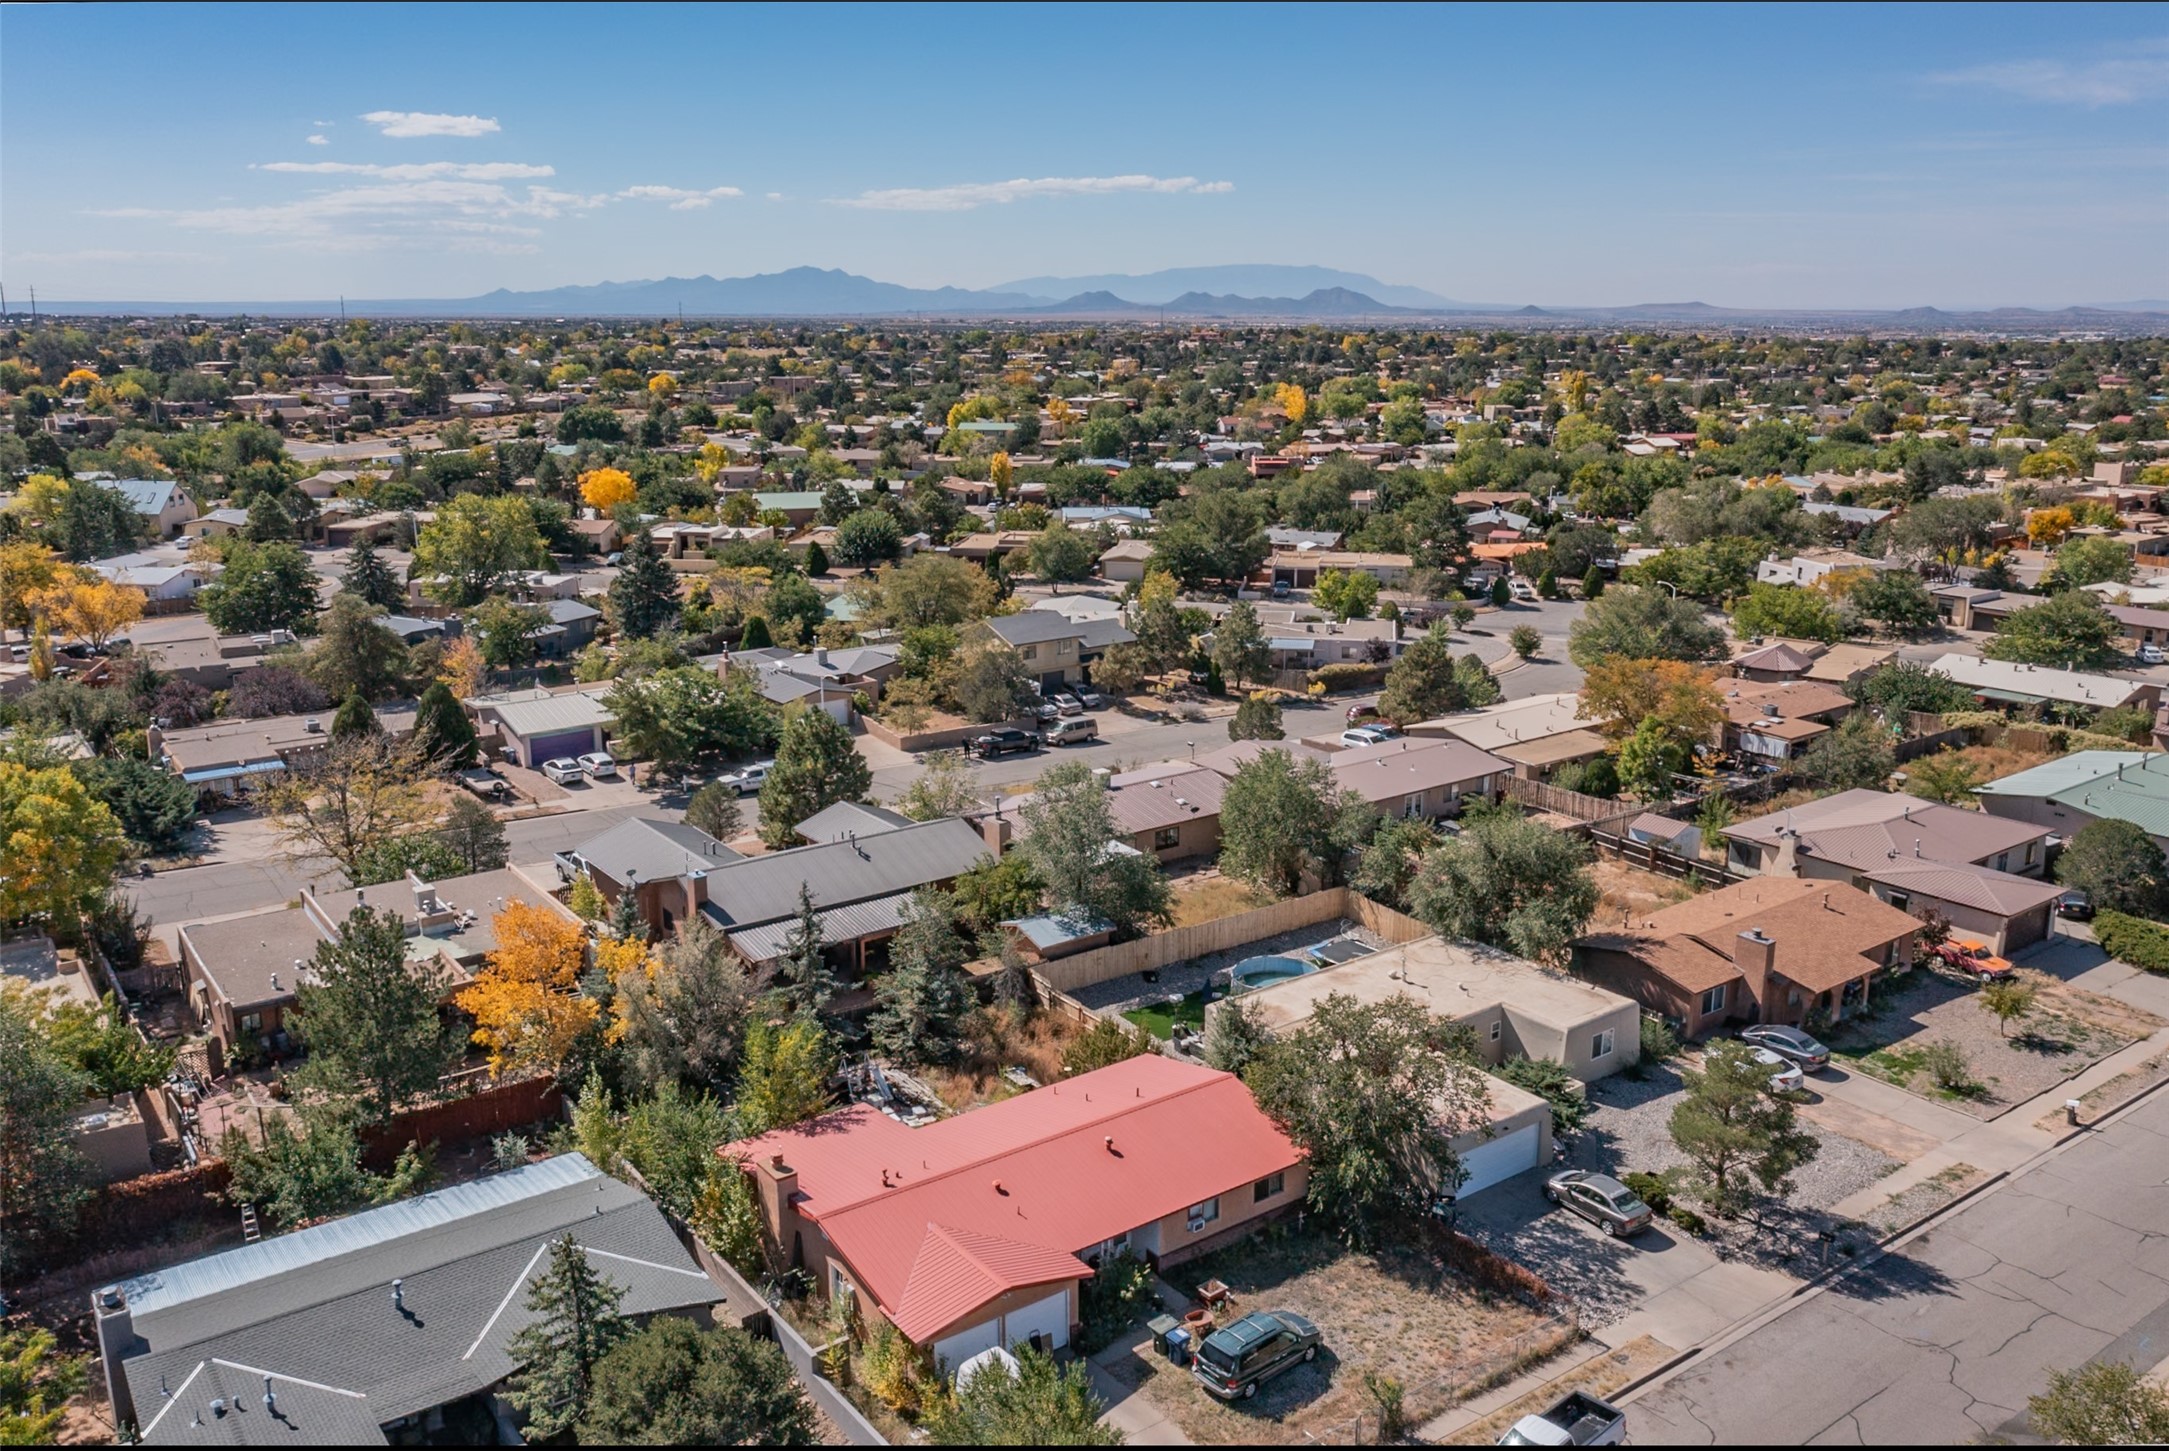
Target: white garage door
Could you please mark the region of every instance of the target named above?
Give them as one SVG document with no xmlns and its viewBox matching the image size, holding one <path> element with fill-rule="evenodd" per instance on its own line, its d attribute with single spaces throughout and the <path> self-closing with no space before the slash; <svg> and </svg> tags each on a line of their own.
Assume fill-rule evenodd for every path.
<svg viewBox="0 0 2169 1451">
<path fill-rule="evenodd" d="M 1536 1166 L 1540 1143 L 1539 1127 L 1533 1123 L 1510 1131 L 1463 1153 L 1462 1161 L 1468 1175 L 1457 1197 L 1464 1199 L 1507 1178 Z"/>
<path fill-rule="evenodd" d="M 1000 1343 L 1000 1320 L 990 1320 L 934 1342 L 933 1350 L 936 1363 L 946 1372 L 952 1372 L 972 1356 Z"/>
<path fill-rule="evenodd" d="M 1041 1337 L 1041 1345 L 1050 1350 L 1066 1347 L 1069 1328 L 1068 1296 L 1066 1290 L 1058 1292 L 1021 1309 L 1010 1312 L 1006 1317 L 1006 1345 L 1012 1349 L 1031 1340 L 1034 1335 Z"/>
</svg>

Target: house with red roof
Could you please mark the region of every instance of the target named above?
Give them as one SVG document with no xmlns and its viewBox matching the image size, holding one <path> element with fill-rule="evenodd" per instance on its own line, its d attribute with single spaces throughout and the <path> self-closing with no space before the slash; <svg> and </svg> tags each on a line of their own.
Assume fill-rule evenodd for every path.
<svg viewBox="0 0 2169 1451">
<path fill-rule="evenodd" d="M 1065 1347 L 1080 1319 L 1079 1290 L 1101 1264 L 1128 1250 L 1163 1270 L 1239 1238 L 1302 1203 L 1308 1178 L 1300 1151 L 1259 1109 L 1240 1078 L 1169 1058 L 1147 1054 L 923 1127 L 912 1128 L 867 1104 L 854 1105 L 720 1149 L 752 1178 L 767 1234 L 782 1257 L 829 1297 L 851 1296 L 950 1368 L 991 1346 Z"/>
</svg>

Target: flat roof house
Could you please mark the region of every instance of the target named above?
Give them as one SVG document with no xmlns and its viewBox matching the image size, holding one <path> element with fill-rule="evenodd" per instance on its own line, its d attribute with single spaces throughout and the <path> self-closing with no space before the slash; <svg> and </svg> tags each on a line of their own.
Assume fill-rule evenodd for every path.
<svg viewBox="0 0 2169 1451">
<path fill-rule="evenodd" d="M 1798 1026 L 1810 1019 L 1838 1021 L 1866 1008 L 1876 973 L 1910 964 L 1919 923 L 1909 914 L 1841 881 L 1757 877 L 1642 916 L 1630 916 L 1620 929 L 1585 935 L 1572 947 L 1576 974 L 1639 1001 L 1644 1008 L 1682 1024 L 1687 1037 L 1698 1037 L 1733 1022 L 1770 1022 Z"/>
<path fill-rule="evenodd" d="M 948 1371 L 987 1348 L 1036 1344 L 1051 1352 L 1066 1348 L 1080 1320 L 1079 1289 L 1100 1265 L 1127 1250 L 1163 1270 L 1242 1237 L 1301 1203 L 1307 1180 L 1300 1151 L 1257 1107 L 1240 1078 L 1161 1056 L 1146 1054 L 920 1128 L 910 1128 L 867 1105 L 854 1105 L 787 1129 L 721 1147 L 754 1182 L 767 1238 L 829 1298 L 856 1297 L 862 1314 L 880 1314 Z"/>
<path fill-rule="evenodd" d="M 2100 710 L 2138 702 L 2151 708 L 2159 704 L 2160 686 L 2150 682 L 2013 662 L 1998 661 L 1952 652 L 1937 658 L 1928 668 L 1963 685 L 1984 703 L 1995 705 L 2037 705 L 2051 702 Z"/>
<path fill-rule="evenodd" d="M 1408 728 L 1411 737 L 1453 737 L 1510 763 L 1514 776 L 1542 781 L 1560 766 L 1592 759 L 1607 752 L 1609 744 L 1594 721 L 1581 717 L 1578 693 L 1564 692 L 1540 695 L 1421 722 Z"/>
<path fill-rule="evenodd" d="M 451 1408 L 471 1434 L 495 1421 L 509 1430 L 514 1416 L 493 1394 L 519 1368 L 510 1344 L 532 1321 L 526 1294 L 550 1244 L 570 1234 L 596 1272 L 621 1292 L 620 1311 L 635 1320 L 676 1313 L 706 1324 L 723 1298 L 649 1199 L 574 1153 L 123 1280 L 91 1297 L 104 1376 L 117 1424 L 149 1445 L 413 1445 L 442 1432 Z"/>
</svg>

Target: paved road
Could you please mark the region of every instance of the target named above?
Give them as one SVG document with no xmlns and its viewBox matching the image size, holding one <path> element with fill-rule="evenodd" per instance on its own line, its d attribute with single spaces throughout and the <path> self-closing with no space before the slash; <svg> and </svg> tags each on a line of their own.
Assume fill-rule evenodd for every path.
<svg viewBox="0 0 2169 1451">
<path fill-rule="evenodd" d="M 1986 1437 L 2032 1439 L 2025 1402 L 2045 1388 L 2048 1371 L 2114 1359 L 2148 1372 L 2169 1354 L 2169 1100 L 2159 1095 L 2036 1164 L 1891 1255 L 1840 1279 L 1632 1402 L 1629 1411 L 1630 1438 L 1641 1444 L 1954 1444 Z"/>
</svg>

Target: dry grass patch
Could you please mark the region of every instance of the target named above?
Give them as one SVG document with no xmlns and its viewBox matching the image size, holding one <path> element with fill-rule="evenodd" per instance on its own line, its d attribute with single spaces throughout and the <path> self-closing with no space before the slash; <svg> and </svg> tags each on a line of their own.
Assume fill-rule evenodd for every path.
<svg viewBox="0 0 2169 1451">
<path fill-rule="evenodd" d="M 1005 1069 L 1018 1066 L 1040 1084 L 1056 1083 L 1063 1075 L 1063 1056 L 1070 1042 L 1083 1030 L 1068 1014 L 1041 1009 L 1022 1016 L 998 1005 L 977 1010 L 968 1021 L 966 1058 L 955 1067 L 921 1069 L 917 1076 L 932 1088 L 950 1110 L 960 1112 L 1004 1099 L 1026 1090 L 1003 1074 Z"/>
<path fill-rule="evenodd" d="M 1655 1370 L 1678 1352 L 1673 1347 L 1645 1334 L 1613 1350 L 1590 1356 L 1539 1387 L 1448 1435 L 1442 1445 L 1493 1445 L 1504 1432 L 1524 1416 L 1539 1413 L 1568 1394 L 1578 1391 L 1606 1399 L 1639 1377 Z"/>
<path fill-rule="evenodd" d="M 1255 909 L 1270 900 L 1250 886 L 1237 880 L 1215 874 L 1195 877 L 1176 884 L 1173 890 L 1174 928 L 1180 928 L 1216 920 Z"/>
<path fill-rule="evenodd" d="M 1686 882 L 1631 865 L 1621 859 L 1600 854 L 1593 863 L 1592 874 L 1600 890 L 1599 904 L 1592 920 L 1592 929 L 1601 928 L 1622 922 L 1630 915 L 1646 915 L 1695 896 L 1695 890 Z"/>
</svg>

